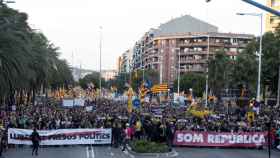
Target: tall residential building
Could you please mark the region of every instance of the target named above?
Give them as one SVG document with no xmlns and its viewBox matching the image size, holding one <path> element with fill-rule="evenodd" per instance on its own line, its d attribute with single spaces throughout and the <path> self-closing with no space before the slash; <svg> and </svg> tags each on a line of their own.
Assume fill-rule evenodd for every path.
<svg viewBox="0 0 280 158">
<path fill-rule="evenodd" d="M 277 16 L 270 13 L 267 13 L 266 16 L 266 27 L 265 31 L 267 32 L 270 31 L 274 32 L 276 28 L 280 23 L 280 18 Z M 280 0 L 267 0 L 267 6 L 279 11 L 280 11 Z"/>
<path fill-rule="evenodd" d="M 117 60 L 117 73 L 120 73 L 121 72 L 121 68 L 122 58 L 120 55 Z"/>
<path fill-rule="evenodd" d="M 218 28 L 214 26 L 188 15 L 186 15 L 172 20 L 162 25 L 157 29 L 152 29 L 143 36 L 134 46 L 133 63 L 133 69 L 140 69 L 142 64 L 145 69 L 153 69 L 163 73 L 162 74 L 162 81 L 172 86 L 179 73 L 183 74 L 192 72 L 199 73 L 206 73 L 206 68 L 208 48 L 208 36 L 209 38 L 209 58 L 213 57 L 217 51 L 223 51 L 234 60 L 237 54 L 243 50 L 246 46 L 254 37 L 253 35 L 226 33 L 218 33 Z M 180 67 L 179 64 L 179 53 L 180 55 Z M 162 71 L 161 70 L 162 65 Z"/>
<path fill-rule="evenodd" d="M 132 67 L 132 61 L 133 49 L 130 49 L 126 51 L 121 55 L 120 65 L 120 69 L 119 73 L 129 73 L 131 71 Z"/>
</svg>

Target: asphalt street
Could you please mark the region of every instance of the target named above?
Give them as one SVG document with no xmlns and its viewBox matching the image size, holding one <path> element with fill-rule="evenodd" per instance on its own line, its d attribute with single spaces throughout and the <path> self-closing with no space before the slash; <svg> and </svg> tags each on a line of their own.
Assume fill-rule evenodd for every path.
<svg viewBox="0 0 280 158">
<path fill-rule="evenodd" d="M 66 147 L 56 147 L 40 148 L 38 156 L 32 156 L 35 158 L 144 158 L 144 156 L 131 155 L 128 151 L 123 152 L 118 148 L 112 148 L 108 146 L 70 146 Z M 170 156 L 178 158 L 264 158 L 268 158 L 268 154 L 266 150 L 248 149 L 228 149 L 206 148 L 175 148 L 176 154 L 170 155 Z M 23 147 L 25 148 L 9 149 L 4 155 L 5 158 L 31 158 L 31 148 L 27 147 Z M 272 153 L 272 158 L 280 158 L 280 152 L 274 151 Z M 153 157 L 164 158 L 168 156 L 166 155 L 156 156 L 145 156 L 145 158 L 151 158 Z"/>
</svg>

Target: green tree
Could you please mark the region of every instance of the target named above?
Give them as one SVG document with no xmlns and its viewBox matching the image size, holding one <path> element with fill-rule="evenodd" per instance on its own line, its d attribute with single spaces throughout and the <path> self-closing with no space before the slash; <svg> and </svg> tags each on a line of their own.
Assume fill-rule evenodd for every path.
<svg viewBox="0 0 280 158">
<path fill-rule="evenodd" d="M 32 30 L 29 26 L 27 22 L 28 17 L 26 13 L 22 13 L 7 7 L 6 5 L 1 5 L 0 14 L 0 86 L 0 104 L 4 102 L 11 104 L 15 103 L 15 98 L 18 96 L 28 95 L 28 100 L 33 100 L 42 87 L 45 90 L 49 88 L 56 89 L 54 88 L 66 86 L 73 83 L 73 78 L 69 67 L 66 61 L 59 59 L 58 48 L 51 44 L 46 37 L 42 33 Z"/>
<path fill-rule="evenodd" d="M 277 91 L 278 79 L 278 69 L 280 62 L 279 54 L 280 48 L 280 40 L 279 36 L 277 36 L 278 31 L 274 34 L 271 32 L 267 32 L 269 33 L 264 34 L 263 39 L 263 47 L 262 66 L 262 88 L 264 88 L 264 84 L 265 85 L 269 86 L 272 93 L 272 94 L 276 95 Z"/>
<path fill-rule="evenodd" d="M 123 93 L 126 89 L 127 91 L 128 86 L 127 84 L 129 83 L 130 75 L 129 73 L 120 73 L 115 77 L 116 78 L 108 81 L 107 82 L 106 84 L 108 88 L 115 87 L 117 88 L 117 92 L 119 93 Z"/>
<path fill-rule="evenodd" d="M 100 73 L 98 72 L 94 72 L 92 73 L 87 75 L 83 78 L 79 80 L 79 85 L 84 89 L 88 88 L 88 85 L 92 83 L 95 86 L 93 87 L 100 88 L 99 81 Z M 105 87 L 105 81 L 103 77 L 101 80 L 101 84 Z"/>
<path fill-rule="evenodd" d="M 180 81 L 180 91 L 188 91 L 191 87 L 193 90 L 193 94 L 197 97 L 202 97 L 205 90 L 205 84 L 206 82 L 205 75 L 201 74 L 193 73 L 188 73 L 190 74 L 185 74 L 181 76 Z M 178 83 L 176 79 L 174 82 L 174 91 L 177 91 L 177 87 Z"/>
<path fill-rule="evenodd" d="M 134 90 L 138 90 L 138 89 L 141 85 L 143 81 L 143 70 L 138 70 L 134 72 L 132 72 L 132 87 Z M 156 70 L 150 69 L 144 71 L 144 81 L 146 82 L 147 80 L 151 82 L 154 85 L 159 83 L 159 74 Z"/>
<path fill-rule="evenodd" d="M 209 85 L 210 89 L 214 92 L 212 93 L 219 98 L 221 90 L 229 87 L 231 82 L 230 82 L 232 74 L 233 66 L 234 63 L 233 62 L 230 58 L 224 51 L 221 51 L 216 53 L 214 58 L 212 58 L 209 62 Z"/>
<path fill-rule="evenodd" d="M 233 79 L 235 87 L 240 88 L 244 86 L 246 86 L 246 87 L 249 91 L 250 92 L 254 94 L 256 90 L 257 76 L 258 63 L 256 59 L 258 57 L 255 55 L 256 49 L 255 44 L 256 46 L 256 42 L 254 39 L 246 48 L 245 50 L 238 55 L 234 66 L 233 75 L 234 79 Z"/>
</svg>

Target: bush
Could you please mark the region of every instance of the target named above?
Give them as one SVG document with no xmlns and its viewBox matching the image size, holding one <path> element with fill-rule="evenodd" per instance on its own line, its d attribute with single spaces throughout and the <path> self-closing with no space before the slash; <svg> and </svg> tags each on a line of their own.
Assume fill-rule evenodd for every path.
<svg viewBox="0 0 280 158">
<path fill-rule="evenodd" d="M 168 146 L 165 144 L 153 142 L 148 141 L 144 140 L 136 140 L 131 143 L 132 150 L 139 153 L 163 153 L 168 152 Z"/>
</svg>

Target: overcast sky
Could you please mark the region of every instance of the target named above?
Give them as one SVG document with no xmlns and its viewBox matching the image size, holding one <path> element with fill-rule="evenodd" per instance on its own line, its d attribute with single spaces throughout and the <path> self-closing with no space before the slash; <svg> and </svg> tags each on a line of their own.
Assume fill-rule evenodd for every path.
<svg viewBox="0 0 280 158">
<path fill-rule="evenodd" d="M 102 69 L 112 69 L 116 68 L 117 61 L 117 57 L 121 55 L 124 51 L 132 47 L 135 42 L 150 28 L 155 28 L 173 18 L 183 15 L 188 14 L 217 26 L 220 32 L 247 33 L 259 35 L 259 20 L 257 17 L 239 16 L 236 15 L 237 12 L 262 12 L 262 11 L 239 0 L 214 0 L 210 3 L 205 3 L 205 0 L 15 0 L 17 4 L 9 4 L 9 6 L 29 14 L 29 24 L 35 29 L 39 29 L 57 46 L 61 48 L 61 57 L 67 59 L 70 65 L 72 62 L 72 55 L 74 52 L 74 66 L 82 64 L 82 67 L 95 70 L 99 70 L 99 26 L 103 27 Z M 264 4 L 266 0 L 255 0 Z"/>
</svg>

